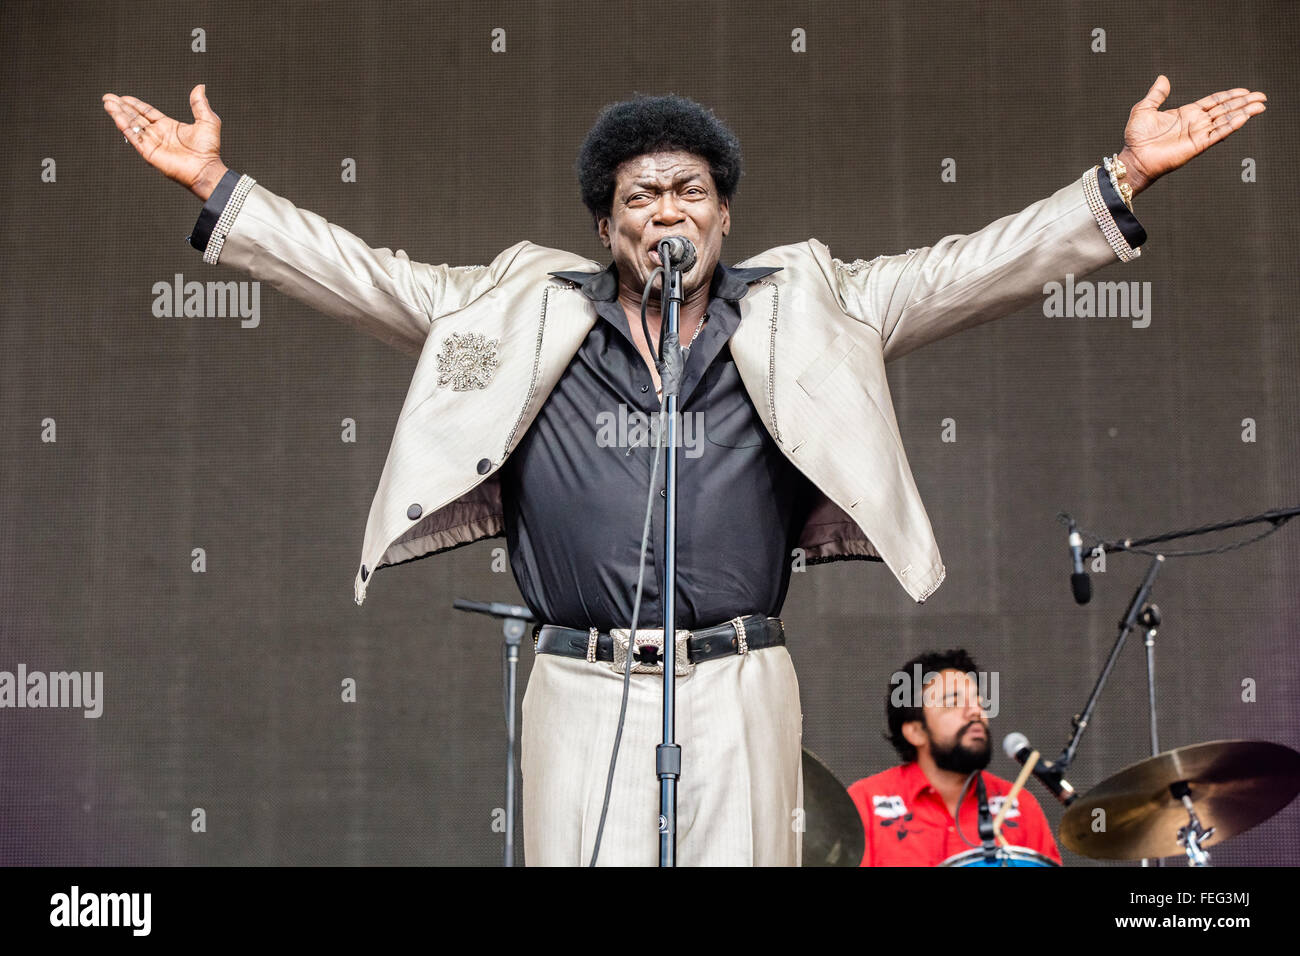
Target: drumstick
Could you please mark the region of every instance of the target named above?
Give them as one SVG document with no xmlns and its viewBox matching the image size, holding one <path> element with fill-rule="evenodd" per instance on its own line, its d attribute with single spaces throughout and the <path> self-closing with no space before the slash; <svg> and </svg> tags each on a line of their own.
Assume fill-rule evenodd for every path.
<svg viewBox="0 0 1300 956">
<path fill-rule="evenodd" d="M 995 839 L 1001 838 L 1000 832 L 1003 819 L 1038 761 L 1040 756 L 1039 752 L 1033 751 L 1026 760 L 1020 773 L 1009 792 L 1005 795 L 1003 803 L 993 822 Z M 1003 839 L 1004 846 L 1009 844 Z"/>
</svg>

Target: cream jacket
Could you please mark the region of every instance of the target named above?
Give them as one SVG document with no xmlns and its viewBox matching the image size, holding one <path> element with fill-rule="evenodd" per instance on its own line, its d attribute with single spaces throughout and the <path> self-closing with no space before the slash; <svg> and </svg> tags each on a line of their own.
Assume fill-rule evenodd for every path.
<svg viewBox="0 0 1300 956">
<path fill-rule="evenodd" d="M 822 493 L 798 542 L 808 563 L 851 558 L 881 559 L 915 601 L 922 602 L 942 583 L 946 570 L 904 452 L 885 374 L 886 363 L 928 343 L 1012 312 L 1042 296 L 1043 284 L 1089 273 L 1119 259 L 1103 230 L 1115 231 L 1113 217 L 1084 190 L 1091 171 L 1048 196 L 969 235 L 951 235 L 904 254 L 842 263 L 816 238 L 770 249 L 740 266 L 778 266 L 781 270 L 753 283 L 740 303 L 741 321 L 729 345 L 743 383 L 773 441 Z M 520 441 L 596 320 L 595 307 L 572 282 L 549 275 L 562 270 L 602 271 L 603 264 L 522 240 L 484 266 L 433 265 L 411 261 L 404 251 L 371 247 L 356 236 L 242 176 L 214 232 L 205 258 L 239 269 L 321 312 L 345 321 L 418 359 L 370 510 L 353 588 L 359 605 L 375 570 L 505 533 L 498 471 Z M 454 382 L 450 367 L 469 356 L 472 381 Z"/>
</svg>

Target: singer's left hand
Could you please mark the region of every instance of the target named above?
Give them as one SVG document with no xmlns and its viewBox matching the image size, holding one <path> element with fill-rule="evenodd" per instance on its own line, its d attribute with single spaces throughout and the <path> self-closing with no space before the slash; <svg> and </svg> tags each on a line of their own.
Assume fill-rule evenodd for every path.
<svg viewBox="0 0 1300 956">
<path fill-rule="evenodd" d="M 1264 112 L 1266 95 L 1262 92 L 1237 88 L 1210 94 L 1194 102 L 1172 110 L 1160 111 L 1160 106 L 1170 94 L 1170 81 L 1161 73 L 1143 99 L 1132 108 L 1124 134 L 1125 146 L 1118 156 L 1128 169 L 1126 178 L 1136 194 L 1162 176 L 1178 168 L 1245 125 L 1250 117 Z"/>
</svg>

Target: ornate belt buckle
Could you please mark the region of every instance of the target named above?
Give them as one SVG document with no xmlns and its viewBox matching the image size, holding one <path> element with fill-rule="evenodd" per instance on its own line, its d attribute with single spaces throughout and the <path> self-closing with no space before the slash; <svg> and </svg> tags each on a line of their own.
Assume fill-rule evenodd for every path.
<svg viewBox="0 0 1300 956">
<path fill-rule="evenodd" d="M 632 669 L 632 673 L 650 673 L 663 674 L 663 669 L 664 629 L 638 629 Z M 610 629 L 613 647 L 612 669 L 619 674 L 624 672 L 628 658 L 630 629 L 624 628 Z M 692 632 L 684 629 L 676 631 L 675 648 L 675 676 L 688 676 L 696 665 L 689 661 L 687 644 Z M 650 656 L 643 650 L 652 647 L 658 649 L 654 656 L 656 663 L 652 664 L 642 661 L 641 656 Z"/>
</svg>

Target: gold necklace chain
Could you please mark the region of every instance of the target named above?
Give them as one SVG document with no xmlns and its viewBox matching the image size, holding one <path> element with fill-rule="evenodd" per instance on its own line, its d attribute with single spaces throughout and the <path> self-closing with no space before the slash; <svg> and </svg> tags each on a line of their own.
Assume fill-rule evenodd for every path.
<svg viewBox="0 0 1300 956">
<path fill-rule="evenodd" d="M 697 326 L 694 332 L 691 340 L 687 344 L 686 348 L 689 348 L 694 342 L 698 336 L 704 324 L 708 317 L 708 313 L 705 313 L 697 324 Z"/>
</svg>

